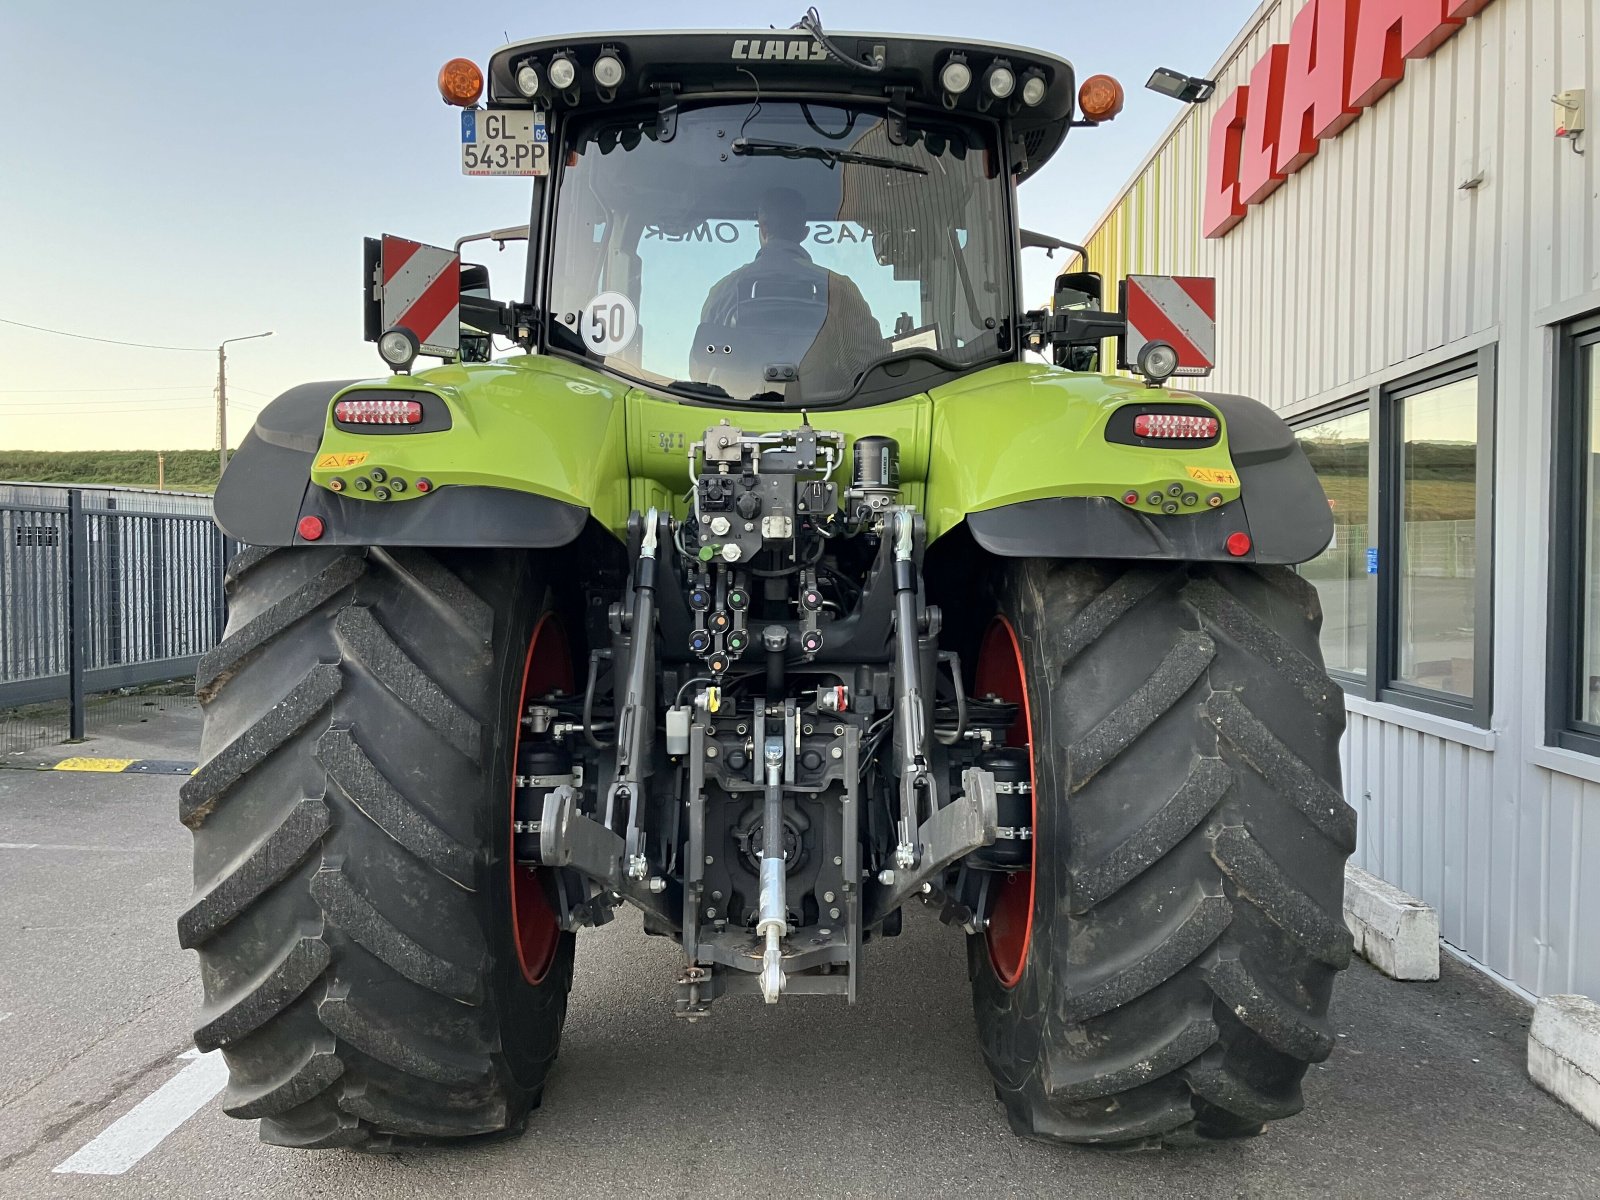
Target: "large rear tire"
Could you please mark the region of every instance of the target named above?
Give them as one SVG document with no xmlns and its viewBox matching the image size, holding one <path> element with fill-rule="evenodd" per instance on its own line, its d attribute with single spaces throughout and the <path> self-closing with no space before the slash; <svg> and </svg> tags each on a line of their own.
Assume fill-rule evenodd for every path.
<svg viewBox="0 0 1600 1200">
<path fill-rule="evenodd" d="M 1318 641 L 1320 611 L 1314 589 L 1288 569 L 1173 564 L 1139 565 L 1031 560 L 999 568 L 991 623 L 979 658 L 976 687 L 1025 705 L 1011 741 L 1031 746 L 1035 805 L 1034 868 L 1001 886 L 989 930 L 968 940 L 981 1047 L 1014 1131 L 1041 1140 L 1133 1146 L 1248 1134 L 1301 1109 L 1301 1076 L 1332 1049 L 1327 1011 L 1335 976 L 1349 961 L 1352 941 L 1341 918 L 1344 862 L 1354 846 L 1355 816 L 1341 795 L 1338 746 L 1344 723 L 1343 695 L 1324 672 Z"/>
<path fill-rule="evenodd" d="M 202 765 L 181 791 L 180 818 L 193 831 L 195 897 L 179 921 L 180 944 L 199 950 L 205 1005 L 195 1039 L 202 1051 L 221 1047 L 231 1073 L 223 1109 L 237 1118 L 259 1118 L 262 1141 L 306 1148 L 368 1144 L 376 1139 L 458 1137 L 516 1129 L 538 1099 L 559 1044 L 573 962 L 573 936 L 554 928 L 548 905 L 512 903 L 517 881 L 509 864 L 513 755 L 521 690 L 530 662 L 551 660 L 552 648 L 530 652 L 549 599 L 528 555 L 349 548 L 246 550 L 229 566 L 227 636 L 200 664 L 196 686 L 203 704 Z M 514 930 L 512 913 L 528 910 L 550 920 L 541 928 Z"/>
</svg>

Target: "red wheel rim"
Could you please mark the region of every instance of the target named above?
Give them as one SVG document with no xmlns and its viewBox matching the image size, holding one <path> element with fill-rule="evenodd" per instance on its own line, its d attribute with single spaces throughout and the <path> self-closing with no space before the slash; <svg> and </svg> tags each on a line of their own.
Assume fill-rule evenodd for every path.
<svg viewBox="0 0 1600 1200">
<path fill-rule="evenodd" d="M 996 616 L 985 634 L 976 669 L 975 691 L 981 696 L 992 695 L 1019 706 L 1018 716 L 1006 734 L 1006 745 L 1029 749 L 1030 797 L 1035 833 L 1037 829 L 1037 793 L 1030 733 L 1032 726 L 1023 660 L 1012 624 L 1003 616 Z M 1008 988 L 1015 986 L 1022 975 L 1029 948 L 1034 910 L 1034 859 L 1037 837 L 1029 840 L 1030 851 L 1029 869 L 1001 876 L 992 886 L 986 938 L 991 962 L 1001 983 Z"/>
<path fill-rule="evenodd" d="M 517 866 L 514 851 L 508 855 L 511 878 L 512 937 L 523 976 L 529 984 L 541 983 L 554 959 L 560 933 L 558 918 L 551 906 L 540 871 Z M 529 642 L 518 706 L 515 711 L 516 731 L 513 748 L 511 822 L 515 822 L 515 776 L 523 729 L 522 718 L 529 696 L 538 697 L 555 691 L 570 693 L 573 687 L 573 671 L 569 647 L 563 629 L 550 613 L 540 617 Z M 514 829 L 509 846 L 515 846 Z"/>
</svg>

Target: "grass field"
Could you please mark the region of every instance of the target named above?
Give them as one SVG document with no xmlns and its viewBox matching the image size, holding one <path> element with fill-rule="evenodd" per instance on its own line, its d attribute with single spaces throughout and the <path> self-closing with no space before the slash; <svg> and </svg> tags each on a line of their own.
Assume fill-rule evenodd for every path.
<svg viewBox="0 0 1600 1200">
<path fill-rule="evenodd" d="M 166 490 L 214 492 L 218 477 L 217 453 L 213 450 L 142 451 L 128 450 L 65 451 L 59 452 L 16 450 L 0 450 L 0 480 L 60 484 L 100 484 L 156 488 L 158 481 L 158 453 L 164 455 Z"/>
</svg>

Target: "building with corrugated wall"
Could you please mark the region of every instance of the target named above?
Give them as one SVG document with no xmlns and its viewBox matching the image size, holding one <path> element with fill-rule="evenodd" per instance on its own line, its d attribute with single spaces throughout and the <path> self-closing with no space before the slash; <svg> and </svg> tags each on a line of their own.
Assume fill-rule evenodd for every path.
<svg viewBox="0 0 1600 1200">
<path fill-rule="evenodd" d="M 1446 944 L 1528 993 L 1600 993 L 1600 144 L 1575 127 L 1600 119 L 1600 0 L 1266 0 L 1212 71 L 1216 94 L 1183 112 L 1085 243 L 1108 288 L 1130 271 L 1218 278 L 1218 367 L 1205 388 L 1255 396 L 1293 424 L 1323 480 L 1336 516 L 1334 544 L 1302 569 L 1323 596 L 1325 658 L 1346 690 L 1345 789 L 1362 822 L 1355 862 L 1437 907 Z"/>
</svg>

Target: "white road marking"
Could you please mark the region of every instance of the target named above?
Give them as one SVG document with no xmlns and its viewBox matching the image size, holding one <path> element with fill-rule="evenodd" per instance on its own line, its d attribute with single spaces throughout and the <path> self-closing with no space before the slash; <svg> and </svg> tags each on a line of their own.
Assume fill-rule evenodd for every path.
<svg viewBox="0 0 1600 1200">
<path fill-rule="evenodd" d="M 192 1049 L 179 1057 L 191 1061 L 175 1076 L 62 1163 L 53 1168 L 53 1173 L 116 1175 L 123 1174 L 216 1096 L 227 1083 L 227 1068 L 219 1050 L 202 1055 Z"/>
<path fill-rule="evenodd" d="M 45 850 L 68 851 L 100 851 L 118 853 L 144 852 L 146 848 L 135 847 L 79 844 L 48 844 L 0 842 L 0 851 L 9 850 Z"/>
</svg>

